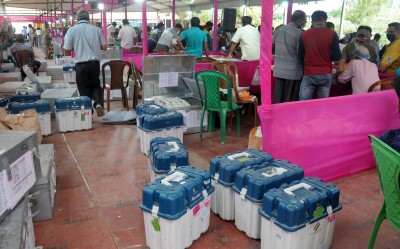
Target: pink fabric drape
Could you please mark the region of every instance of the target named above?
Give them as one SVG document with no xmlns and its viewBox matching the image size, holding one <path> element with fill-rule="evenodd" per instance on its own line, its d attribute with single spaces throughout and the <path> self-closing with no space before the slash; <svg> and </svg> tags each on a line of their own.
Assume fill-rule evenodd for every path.
<svg viewBox="0 0 400 249">
<path fill-rule="evenodd" d="M 107 29 L 106 14 L 106 6 L 104 6 L 104 8 L 102 12 L 102 27 L 103 35 L 105 38 L 107 42 Z"/>
<path fill-rule="evenodd" d="M 60 16 L 61 31 L 62 45 L 64 42 L 64 28 L 63 13 L 63 1 L 61 1 L 60 6 L 61 11 Z"/>
<path fill-rule="evenodd" d="M 377 92 L 306 101 L 293 102 L 273 105 L 271 115 L 263 106 L 258 109 L 263 130 L 272 130 L 267 134 L 263 134 L 263 149 L 271 154 L 274 158 L 285 159 L 304 168 L 306 176 L 312 176 L 319 177 L 327 181 L 360 172 L 375 166 L 367 134 L 372 134 L 378 136 L 383 132 L 390 129 L 400 128 L 400 122 L 398 106 L 399 100 L 394 90 Z M 267 114 L 272 116 L 266 121 Z"/>
</svg>

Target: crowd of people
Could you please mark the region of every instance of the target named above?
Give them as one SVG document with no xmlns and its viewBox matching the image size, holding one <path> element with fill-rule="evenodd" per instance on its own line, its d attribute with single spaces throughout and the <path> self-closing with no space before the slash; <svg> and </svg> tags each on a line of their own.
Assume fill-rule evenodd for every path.
<svg viewBox="0 0 400 249">
<path fill-rule="evenodd" d="M 273 103 L 312 99 L 315 94 L 317 98 L 324 98 L 329 97 L 330 90 L 334 77 L 340 83 L 346 83 L 351 82 L 353 94 L 366 93 L 371 85 L 380 80 L 379 74 L 395 74 L 396 69 L 400 67 L 400 23 L 396 22 L 388 24 L 387 37 L 390 43 L 381 49 L 377 43 L 380 38 L 380 34 L 375 34 L 372 40 L 372 29 L 368 26 L 360 26 L 356 32 L 347 35 L 340 41 L 332 23 L 327 22 L 328 16 L 324 11 L 315 11 L 311 16 L 311 29 L 304 30 L 307 20 L 307 15 L 302 11 L 298 10 L 293 12 L 290 23 L 276 28 L 273 34 L 274 72 L 275 83 Z"/>
</svg>

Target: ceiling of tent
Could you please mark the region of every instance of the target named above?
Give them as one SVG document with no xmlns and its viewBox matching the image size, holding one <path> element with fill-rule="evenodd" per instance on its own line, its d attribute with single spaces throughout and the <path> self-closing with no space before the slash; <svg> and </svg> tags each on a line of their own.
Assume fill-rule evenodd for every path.
<svg viewBox="0 0 400 249">
<path fill-rule="evenodd" d="M 16 15 L 21 14 L 25 15 L 29 14 L 34 15 L 40 11 L 47 10 L 54 10 L 55 5 L 59 11 L 60 9 L 60 1 L 36 0 L 0 0 L 0 10 L 1 14 L 4 14 L 2 7 L 24 8 L 26 10 L 21 11 L 7 10 L 7 15 Z M 213 0 L 176 0 L 176 12 L 189 11 L 195 11 L 213 8 Z M 171 11 L 172 4 L 172 0 L 151 0 L 147 2 L 147 11 L 169 12 Z M 235 8 L 243 5 L 247 0 L 219 0 L 219 9 L 226 8 Z M 128 0 L 128 6 L 127 8 L 128 12 L 141 12 L 142 4 L 140 0 Z M 124 11 L 124 5 L 118 4 L 118 0 L 103 0 L 103 2 L 108 3 L 105 9 L 111 9 L 111 2 L 113 2 L 113 11 Z M 72 0 L 63 1 L 63 10 L 66 11 L 71 10 L 71 6 Z M 248 0 L 248 6 L 261 6 L 261 0 Z M 74 1 L 74 9 L 79 9 L 82 4 L 82 0 Z M 294 3 L 301 3 L 314 2 L 317 0 L 294 0 Z M 274 0 L 275 4 L 279 4 L 286 0 Z M 89 0 L 89 5 L 92 2 L 102 2 L 100 1 Z"/>
</svg>

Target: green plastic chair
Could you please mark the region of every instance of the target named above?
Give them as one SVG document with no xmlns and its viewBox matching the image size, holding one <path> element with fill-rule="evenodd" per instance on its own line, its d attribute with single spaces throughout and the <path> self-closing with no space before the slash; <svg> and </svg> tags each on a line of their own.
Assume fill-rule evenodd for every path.
<svg viewBox="0 0 400 249">
<path fill-rule="evenodd" d="M 368 248 L 373 249 L 375 243 L 376 237 L 382 222 L 384 219 L 388 219 L 389 223 L 397 230 L 400 232 L 400 154 L 392 148 L 379 139 L 372 135 L 369 135 L 370 140 L 375 159 L 382 190 L 384 195 L 384 201 L 380 212 L 375 222 L 371 236 Z"/>
<path fill-rule="evenodd" d="M 220 132 L 221 140 L 221 144 L 225 144 L 226 130 L 226 117 L 228 112 L 236 111 L 236 132 L 237 136 L 240 136 L 240 110 L 237 104 L 232 102 L 232 91 L 228 91 L 228 96 L 227 101 L 221 101 L 220 87 L 219 83 L 221 79 L 225 80 L 227 83 L 227 89 L 232 89 L 232 84 L 228 76 L 222 73 L 216 71 L 210 70 L 205 70 L 197 73 L 195 77 L 198 89 L 200 93 L 201 93 L 199 81 L 202 80 L 204 87 L 204 91 L 205 95 L 203 99 L 202 93 L 200 96 L 203 106 L 200 123 L 200 139 L 202 139 L 203 126 L 202 126 L 204 118 L 205 113 L 207 110 L 209 114 L 209 118 L 208 127 L 209 131 L 214 131 L 215 118 L 214 117 L 215 113 L 220 113 L 220 124 L 221 128 Z"/>
</svg>

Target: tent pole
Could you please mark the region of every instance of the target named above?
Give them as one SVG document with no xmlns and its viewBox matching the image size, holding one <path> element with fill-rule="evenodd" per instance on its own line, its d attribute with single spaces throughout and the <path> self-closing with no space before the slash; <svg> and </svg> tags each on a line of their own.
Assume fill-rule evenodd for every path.
<svg viewBox="0 0 400 249">
<path fill-rule="evenodd" d="M 60 15 L 60 23 L 61 31 L 62 45 L 64 42 L 64 29 L 63 14 L 63 1 L 61 0 L 60 3 L 61 12 Z"/>
<path fill-rule="evenodd" d="M 214 0 L 214 4 L 213 9 L 214 7 L 213 20 L 213 49 L 211 50 L 216 51 L 217 51 L 218 48 L 217 47 L 218 27 L 217 29 L 218 15 L 218 0 Z"/>
<path fill-rule="evenodd" d="M 104 6 L 102 13 L 102 29 L 104 38 L 107 40 L 107 31 L 106 16 L 106 7 Z"/>
<path fill-rule="evenodd" d="M 127 3 L 125 3 L 124 6 L 125 19 L 127 19 Z M 143 2 L 145 2 L 144 0 Z"/>
<path fill-rule="evenodd" d="M 147 56 L 148 54 L 148 42 L 147 25 L 147 14 L 146 1 L 143 1 L 142 4 L 142 34 L 143 40 L 142 38 L 142 43 L 143 53 L 142 51 L 143 56 Z"/>
<path fill-rule="evenodd" d="M 174 27 L 176 23 L 175 17 L 176 7 L 176 1 L 174 0 L 172 0 L 172 27 Z"/>
<path fill-rule="evenodd" d="M 344 23 L 345 13 L 347 2 L 347 0 L 343 0 L 342 9 L 340 23 L 339 34 L 339 38 L 343 36 L 343 27 Z"/>
<path fill-rule="evenodd" d="M 290 23 L 291 21 L 291 17 L 293 10 L 293 0 L 288 0 L 287 12 L 286 16 L 287 14 L 287 19 L 286 24 Z"/>
<path fill-rule="evenodd" d="M 74 0 L 72 0 L 71 5 L 71 14 L 72 20 L 71 18 L 71 23 L 70 27 L 72 27 L 74 24 Z"/>
</svg>

